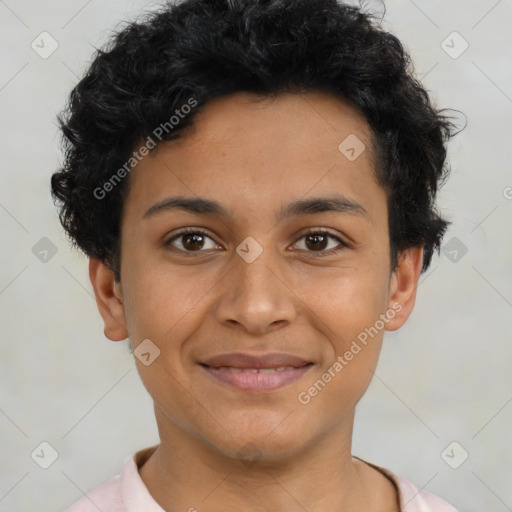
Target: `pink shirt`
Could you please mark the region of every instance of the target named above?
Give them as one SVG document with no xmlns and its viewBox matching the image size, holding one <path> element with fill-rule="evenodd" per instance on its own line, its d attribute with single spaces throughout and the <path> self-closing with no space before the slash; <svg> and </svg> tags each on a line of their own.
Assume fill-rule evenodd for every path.
<svg viewBox="0 0 512 512">
<path fill-rule="evenodd" d="M 146 448 L 126 457 L 120 474 L 99 485 L 65 510 L 64 512 L 111 512 L 166 512 L 153 498 L 139 475 L 138 469 L 149 457 L 158 445 Z M 403 478 L 396 476 L 392 472 L 373 464 L 369 464 L 373 467 L 385 474 L 395 483 L 399 494 L 400 512 L 458 512 L 451 505 L 437 496 L 428 492 L 419 490 L 414 484 Z"/>
</svg>

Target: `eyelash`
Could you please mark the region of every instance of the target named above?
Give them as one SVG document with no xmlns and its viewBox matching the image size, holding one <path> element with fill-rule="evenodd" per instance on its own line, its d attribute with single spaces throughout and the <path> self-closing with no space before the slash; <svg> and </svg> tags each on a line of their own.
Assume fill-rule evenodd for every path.
<svg viewBox="0 0 512 512">
<path fill-rule="evenodd" d="M 298 241 L 309 235 L 316 234 L 327 236 L 339 242 L 339 247 L 328 250 L 314 251 L 305 251 L 311 253 L 315 253 L 320 257 L 336 254 L 348 247 L 348 244 L 346 243 L 338 237 L 334 235 L 327 230 L 322 228 L 311 228 L 306 232 L 302 234 Z M 205 252 L 204 250 L 192 251 L 186 251 L 172 246 L 172 242 L 187 234 L 196 234 L 208 237 L 216 243 L 215 240 L 204 231 L 196 228 L 185 228 L 176 234 L 171 238 L 165 241 L 163 245 L 171 249 L 182 253 L 191 254 Z"/>
</svg>

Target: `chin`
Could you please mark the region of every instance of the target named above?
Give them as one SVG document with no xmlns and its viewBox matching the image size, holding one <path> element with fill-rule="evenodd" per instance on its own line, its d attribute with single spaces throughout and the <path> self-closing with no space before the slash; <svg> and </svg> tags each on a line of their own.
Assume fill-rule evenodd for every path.
<svg viewBox="0 0 512 512">
<path fill-rule="evenodd" d="M 238 459 L 250 467 L 258 463 L 268 462 L 285 461 L 296 455 L 315 442 L 315 438 L 312 434 L 311 428 L 304 428 L 290 423 L 284 428 L 282 419 L 287 417 L 282 415 L 280 419 L 281 424 L 274 421 L 255 420 L 244 428 L 237 426 L 236 433 L 230 436 L 224 431 L 218 433 L 223 437 L 215 440 L 210 439 L 208 444 L 214 446 L 216 450 L 231 459 Z M 233 428 L 228 431 L 233 433 Z"/>
</svg>

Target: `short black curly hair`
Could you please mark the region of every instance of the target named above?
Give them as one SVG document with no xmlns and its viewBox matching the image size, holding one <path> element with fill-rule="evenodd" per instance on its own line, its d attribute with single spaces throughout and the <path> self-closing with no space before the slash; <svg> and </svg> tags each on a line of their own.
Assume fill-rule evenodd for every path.
<svg viewBox="0 0 512 512">
<path fill-rule="evenodd" d="M 241 91 L 267 96 L 288 92 L 318 91 L 332 94 L 350 104 L 364 115 L 372 130 L 376 178 L 387 194 L 392 269 L 396 268 L 399 251 L 421 245 L 424 251 L 422 271 L 426 270 L 449 224 L 436 212 L 435 199 L 438 188 L 448 175 L 445 144 L 454 134 L 451 119 L 432 106 L 427 92 L 415 76 L 410 56 L 398 39 L 375 23 L 375 15 L 362 9 L 333 0 L 186 0 L 176 3 L 167 3 L 144 18 L 128 24 L 113 35 L 104 49 L 98 49 L 88 71 L 72 91 L 66 109 L 58 118 L 63 137 L 65 160 L 63 167 L 51 176 L 52 199 L 60 204 L 59 218 L 71 241 L 89 256 L 102 260 L 120 281 L 120 224 L 128 179 L 111 188 L 105 200 L 95 192 L 133 157 L 137 142 L 150 136 L 158 126 L 162 126 L 193 97 L 196 107 L 172 129 L 165 130 L 161 140 L 176 139 L 206 103 L 213 98 Z"/>
</svg>

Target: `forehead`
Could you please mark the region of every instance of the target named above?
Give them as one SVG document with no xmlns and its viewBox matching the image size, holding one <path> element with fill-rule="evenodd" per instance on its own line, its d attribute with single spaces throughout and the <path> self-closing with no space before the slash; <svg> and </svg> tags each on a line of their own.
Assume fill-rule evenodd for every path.
<svg viewBox="0 0 512 512">
<path fill-rule="evenodd" d="M 349 198 L 370 204 L 384 193 L 375 180 L 371 130 L 363 116 L 352 107 L 340 99 L 324 93 L 290 94 L 263 96 L 247 93 L 238 93 L 211 100 L 195 115 L 192 126 L 184 131 L 180 138 L 161 144 L 134 168 L 130 177 L 130 187 L 136 194 L 130 193 L 128 209 L 143 215 L 142 210 L 170 195 L 211 197 L 230 206 L 239 213 L 255 214 L 268 205 L 283 204 L 289 200 L 310 195 L 323 195 L 327 192 L 339 192 Z"/>
<path fill-rule="evenodd" d="M 210 100 L 195 117 L 193 124 L 178 141 L 169 143 L 176 146 L 187 145 L 200 153 L 206 143 L 211 146 L 215 145 L 218 150 L 228 147 L 231 154 L 236 154 L 237 149 L 242 152 L 252 149 L 279 150 L 274 152 L 273 156 L 283 155 L 283 158 L 290 159 L 292 154 L 284 152 L 288 149 L 299 155 L 305 152 L 312 154 L 327 152 L 336 157 L 340 156 L 339 145 L 349 135 L 357 136 L 366 147 L 371 146 L 371 130 L 363 115 L 345 101 L 330 94 L 319 92 L 274 94 L 269 96 L 263 96 L 245 92 L 240 92 Z"/>
</svg>

